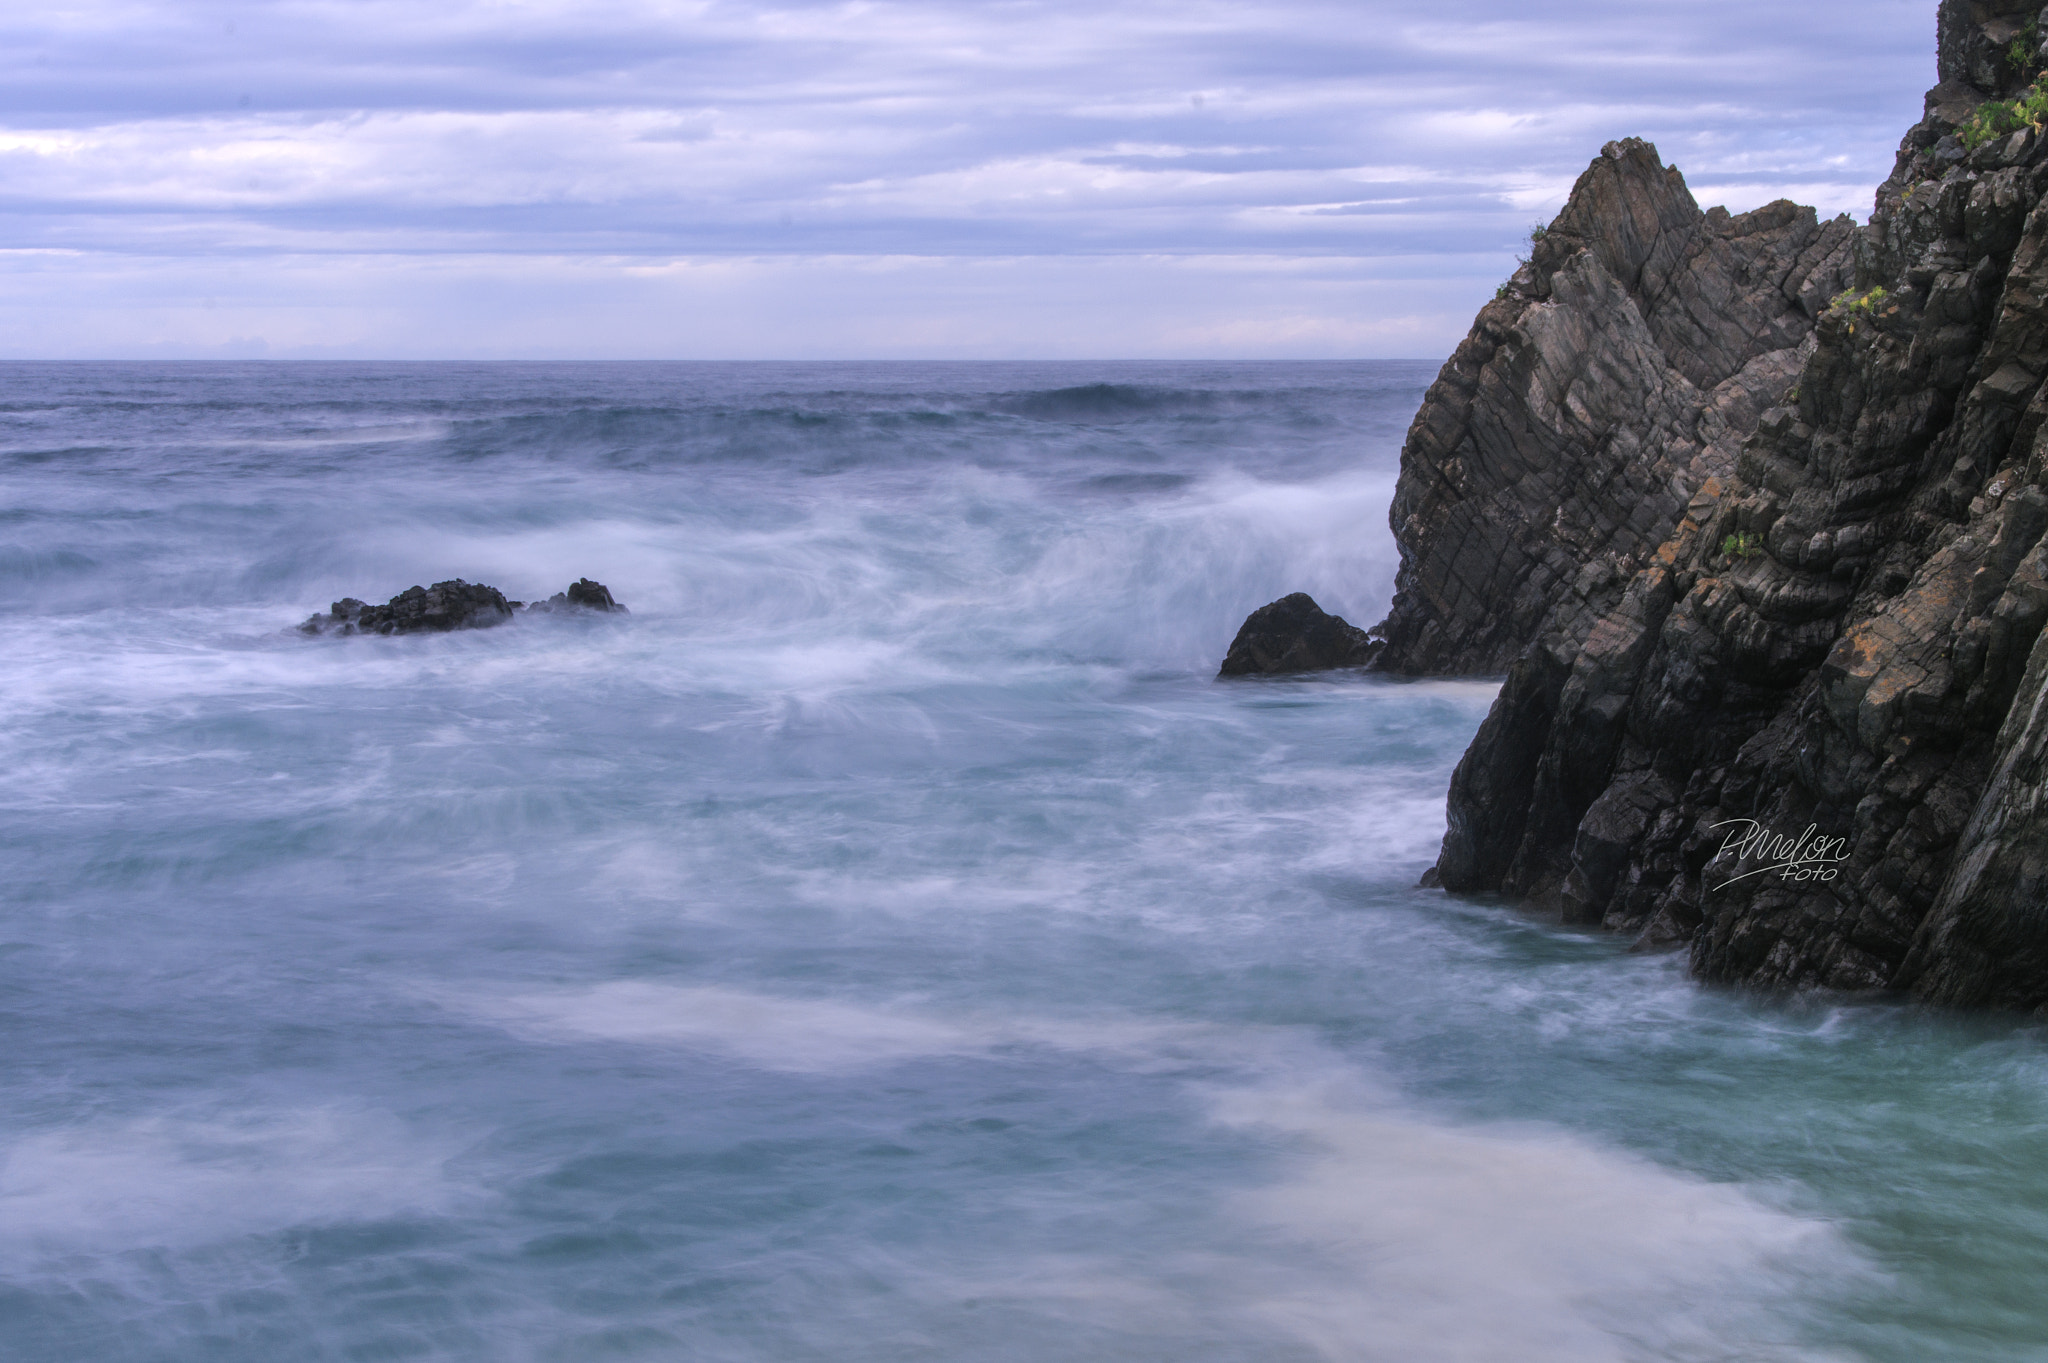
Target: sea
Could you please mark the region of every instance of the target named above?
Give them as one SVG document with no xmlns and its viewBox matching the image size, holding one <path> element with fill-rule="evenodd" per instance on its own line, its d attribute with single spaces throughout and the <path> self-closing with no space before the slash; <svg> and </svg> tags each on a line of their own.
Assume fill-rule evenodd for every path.
<svg viewBox="0 0 2048 1363">
<path fill-rule="evenodd" d="M 2048 1039 L 2037 1024 L 1835 997 L 1765 998 L 1700 987 L 1676 955 L 1417 885 L 1443 834 L 1445 786 L 1499 679 L 1406 681 L 1351 673 L 1219 682 L 1215 669 L 1245 613 L 1294 590 L 1363 625 L 1384 613 L 1398 557 L 1386 521 L 1402 441 L 1434 362 L 938 364 L 23 364 L 0 366 L 0 1350 L 9 1363 L 688 1360 L 701 1363 L 1569 1363 L 2048 1359 Z M 631 608 L 429 637 L 307 637 L 294 627 L 331 602 L 462 577 L 532 601 L 587 575 Z"/>
</svg>

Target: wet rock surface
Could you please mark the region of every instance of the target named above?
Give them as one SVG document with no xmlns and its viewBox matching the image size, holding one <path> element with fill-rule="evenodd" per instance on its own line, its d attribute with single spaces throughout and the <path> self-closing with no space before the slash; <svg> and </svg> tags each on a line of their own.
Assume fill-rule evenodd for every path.
<svg viewBox="0 0 2048 1363">
<path fill-rule="evenodd" d="M 389 635 L 487 628 L 502 624 L 523 612 L 585 611 L 625 613 L 604 585 L 585 578 L 545 602 L 525 603 L 509 600 L 497 588 L 456 579 L 437 583 L 430 587 L 412 586 L 383 605 L 371 605 L 351 597 L 333 603 L 327 613 L 315 613 L 297 628 L 305 634 L 366 634 Z"/>
<path fill-rule="evenodd" d="M 1410 671 L 1488 671 L 1512 650 L 1502 693 L 1454 777 L 1439 878 L 1451 890 L 1501 892 L 1657 945 L 1685 946 L 1698 976 L 1768 988 L 1900 989 L 1937 1002 L 2040 1010 L 2048 1003 L 2048 395 L 2048 140 L 2033 127 L 1982 140 L 1957 133 L 1984 101 L 2023 89 L 2043 65 L 2040 51 L 2015 45 L 2039 6 L 1944 1 L 1940 75 L 1865 228 L 1850 234 L 1852 278 L 1832 254 L 1802 275 L 1798 309 L 1815 320 L 1780 388 L 1760 380 L 1712 440 L 1654 420 L 1614 472 L 1536 434 L 1505 446 L 1477 434 L 1547 410 L 1500 376 L 1536 372 L 1541 352 L 1501 370 L 1501 346 L 1534 336 L 1533 304 L 1492 304 L 1431 395 L 1406 453 L 1395 523 L 1404 540 L 1403 598 L 1384 627 L 1386 664 Z M 1542 489 L 1563 532 L 1536 536 L 1535 567 L 1499 566 L 1513 554 L 1465 548 L 1499 507 L 1533 524 Z M 1638 488 L 1672 476 L 1668 497 L 1649 492 L 1642 539 L 1605 537 L 1573 484 Z M 1625 176 L 1640 192 L 1582 197 L 1616 219 L 1610 237 L 1640 241 L 1662 233 L 1673 200 L 1652 194 L 1646 166 Z M 1688 367 L 1650 319 L 1641 322 L 1695 392 L 1738 356 L 1722 345 Z M 1671 393 L 1635 369 L 1579 377 L 1610 389 L 1577 405 Z M 1636 353 L 1637 319 L 1625 310 L 1583 353 Z M 1533 295 L 1542 268 L 1532 262 L 1516 286 Z M 1511 479 L 1525 445 L 1540 455 Z"/>
<path fill-rule="evenodd" d="M 1219 676 L 1271 675 L 1367 665 L 1378 649 L 1366 631 L 1324 611 L 1307 593 L 1293 593 L 1254 611 L 1243 624 L 1220 667 Z"/>
</svg>

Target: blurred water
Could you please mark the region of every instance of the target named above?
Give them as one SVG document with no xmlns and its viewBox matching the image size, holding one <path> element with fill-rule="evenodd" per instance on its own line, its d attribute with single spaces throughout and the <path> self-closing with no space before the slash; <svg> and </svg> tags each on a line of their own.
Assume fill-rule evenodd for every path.
<svg viewBox="0 0 2048 1363">
<path fill-rule="evenodd" d="M 1364 624 L 1383 611 L 1395 560 L 1384 520 L 1399 441 L 1432 367 L 1428 365 L 18 366 L 0 368 L 0 885 L 0 1349 L 9 1359 L 1499 1360 L 2048 1358 L 2048 1052 L 2032 1028 L 1870 1006 L 1776 1005 L 1697 990 L 1678 962 L 1411 887 L 1440 837 L 1444 781 L 1492 695 L 1485 682 L 1403 684 L 1349 677 L 1223 685 L 1211 673 L 1246 610 L 1295 589 Z M 529 599 L 596 576 L 634 612 L 434 638 L 307 640 L 288 627 L 325 603 L 460 575 Z"/>
</svg>

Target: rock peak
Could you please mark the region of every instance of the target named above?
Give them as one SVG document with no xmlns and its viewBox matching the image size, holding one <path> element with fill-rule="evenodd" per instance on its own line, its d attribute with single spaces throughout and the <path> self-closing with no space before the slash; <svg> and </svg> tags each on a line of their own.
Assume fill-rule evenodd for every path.
<svg viewBox="0 0 2048 1363">
<path fill-rule="evenodd" d="M 1632 138 L 1609 143 L 1580 176 L 1563 211 L 1532 239 L 1529 258 L 1485 308 L 1430 390 L 1409 432 L 1390 518 L 1402 555 L 1392 612 L 1372 633 L 1386 642 L 1376 666 L 1398 672 L 1500 673 L 1556 617 L 1602 612 L 1680 521 L 1703 486 L 1732 472 L 1742 441 L 1790 384 L 1819 314 L 1850 280 L 1857 232 L 1845 218 L 1821 224 L 1812 210 L 1781 202 L 1743 215 L 1701 211 L 1677 169 L 1665 166 L 1653 144 Z"/>
</svg>

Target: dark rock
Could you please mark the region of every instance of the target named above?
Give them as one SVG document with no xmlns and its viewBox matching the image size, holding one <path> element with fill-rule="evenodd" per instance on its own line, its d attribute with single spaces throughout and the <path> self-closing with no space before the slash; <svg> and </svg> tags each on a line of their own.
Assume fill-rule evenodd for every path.
<svg viewBox="0 0 2048 1363">
<path fill-rule="evenodd" d="M 299 627 L 304 633 L 373 634 L 385 635 L 492 627 L 513 617 L 513 605 L 495 588 L 456 579 L 434 584 L 431 588 L 412 586 L 382 606 L 370 606 L 351 597 L 333 604 L 327 615 L 315 614 Z"/>
<path fill-rule="evenodd" d="M 602 584 L 587 578 L 582 578 L 568 588 L 565 594 L 570 603 L 605 613 L 625 610 L 616 603 L 608 589 Z"/>
<path fill-rule="evenodd" d="M 348 597 L 331 604 L 329 613 L 325 615 L 316 613 L 300 626 L 301 631 L 312 633 L 321 633 L 334 628 L 345 626 L 352 632 L 355 624 L 368 604 L 356 598 Z"/>
<path fill-rule="evenodd" d="M 400 634 L 486 628 L 505 623 L 523 609 L 530 612 L 583 611 L 627 613 L 602 584 L 584 578 L 549 600 L 528 605 L 507 599 L 498 589 L 457 579 L 434 584 L 431 588 L 413 586 L 381 606 L 371 606 L 353 597 L 334 602 L 327 613 L 314 614 L 297 628 L 306 634 Z"/>
<path fill-rule="evenodd" d="M 1821 224 L 1812 210 L 1781 201 L 1739 216 L 1698 207 L 1678 170 L 1664 167 L 1653 145 L 1631 139 L 1609 144 L 1576 183 L 1569 201 L 1442 370 L 1409 430 L 1390 516 L 1401 554 L 1392 610 L 1371 633 L 1387 642 L 1374 666 L 1402 673 L 1501 673 L 1542 633 L 1582 636 L 1683 521 L 1712 505 L 1746 438 L 1794 380 L 1818 316 L 1849 281 L 1857 230 L 1846 216 Z"/>
<path fill-rule="evenodd" d="M 1988 95 L 2010 95 L 2027 86 L 2027 68 L 2010 60 L 2012 44 L 2024 35 L 2035 38 L 2034 55 L 2038 57 L 2042 36 L 2034 23 L 2042 7 L 2038 0 L 1943 0 L 1937 19 L 1938 67 L 1943 81 L 1966 82 Z"/>
<path fill-rule="evenodd" d="M 1504 299 L 1488 306 L 1426 400 L 1406 448 L 1394 515 L 1404 562 L 1378 665 L 1408 672 L 1509 672 L 1500 697 L 1453 778 L 1439 874 L 1449 890 L 1497 891 L 1635 937 L 1640 948 L 1686 945 L 1696 975 L 1764 988 L 1899 989 L 1942 1003 L 2048 1010 L 2048 362 L 2048 138 L 2029 128 L 1969 148 L 1955 132 L 1984 99 L 2016 93 L 2041 65 L 2009 60 L 2038 4 L 1943 0 L 1938 84 L 1860 232 L 1777 205 L 1739 219 L 1689 215 L 1690 198 L 1641 143 L 1609 147 Z"/>
<path fill-rule="evenodd" d="M 496 626 L 511 618 L 513 606 L 496 588 L 457 579 L 434 584 L 430 589 L 413 586 L 380 607 L 365 607 L 353 621 L 358 632 L 388 635 L 418 632 L 439 632 Z"/>
<path fill-rule="evenodd" d="M 1995 743 L 1997 764 L 1961 837 L 1948 876 L 1900 974 L 1901 981 L 1932 1001 L 2037 1010 L 2048 1004 L 2048 801 L 2042 797 L 2048 789 L 2048 634 L 2037 641 L 2020 694 Z"/>
<path fill-rule="evenodd" d="M 1240 629 L 1221 666 L 1219 676 L 1275 674 L 1362 666 L 1369 662 L 1377 648 L 1366 632 L 1322 610 L 1307 593 L 1293 593 L 1252 612 Z"/>
<path fill-rule="evenodd" d="M 557 593 L 546 601 L 534 603 L 528 610 L 543 613 L 566 611 L 593 611 L 601 613 L 628 613 L 625 606 L 616 602 L 604 585 L 587 578 L 581 578 L 564 592 Z"/>
</svg>

